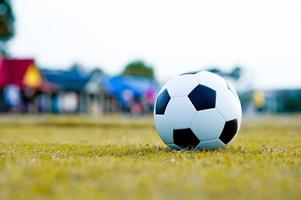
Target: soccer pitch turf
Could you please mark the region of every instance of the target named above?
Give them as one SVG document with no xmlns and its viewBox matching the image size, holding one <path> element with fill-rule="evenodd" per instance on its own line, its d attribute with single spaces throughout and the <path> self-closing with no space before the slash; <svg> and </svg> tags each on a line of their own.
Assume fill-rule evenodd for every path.
<svg viewBox="0 0 301 200">
<path fill-rule="evenodd" d="M 301 199 L 301 116 L 262 117 L 244 120 L 242 129 L 232 144 L 228 148 L 212 151 L 171 151 L 164 145 L 154 129 L 151 118 L 132 118 L 124 116 L 114 116 L 97 118 L 86 116 L 0 116 L 0 199 L 232 199 Z"/>
</svg>

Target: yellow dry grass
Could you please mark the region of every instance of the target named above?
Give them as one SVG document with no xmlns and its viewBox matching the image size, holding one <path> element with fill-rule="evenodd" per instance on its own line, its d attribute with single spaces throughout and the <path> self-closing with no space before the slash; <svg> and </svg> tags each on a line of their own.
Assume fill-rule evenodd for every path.
<svg viewBox="0 0 301 200">
<path fill-rule="evenodd" d="M 0 116 L 0 199 L 169 199 L 301 199 L 301 116 L 264 117 L 244 120 L 242 130 L 234 142 L 227 148 L 214 151 L 171 151 L 164 145 L 155 131 L 151 118 L 131 118 L 124 116 L 113 116 L 96 118 L 87 116 Z"/>
</svg>

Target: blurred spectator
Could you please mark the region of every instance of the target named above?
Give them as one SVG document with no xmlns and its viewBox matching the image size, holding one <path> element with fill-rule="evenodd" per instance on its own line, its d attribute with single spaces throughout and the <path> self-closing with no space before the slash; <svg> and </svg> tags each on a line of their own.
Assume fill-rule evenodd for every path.
<svg viewBox="0 0 301 200">
<path fill-rule="evenodd" d="M 33 113 L 37 113 L 38 112 L 38 108 L 36 104 L 35 105 L 36 90 L 33 88 L 29 87 L 25 87 L 23 90 L 22 94 L 23 104 L 24 104 L 23 108 L 23 112 Z"/>
<path fill-rule="evenodd" d="M 45 113 L 50 111 L 49 102 L 49 100 L 46 95 L 40 94 L 42 95 L 39 95 L 37 99 L 38 103 L 38 108 L 40 113 Z"/>
<path fill-rule="evenodd" d="M 20 110 L 21 105 L 21 101 L 20 88 L 18 86 L 11 84 L 12 85 L 7 85 L 4 89 L 4 101 L 8 112 L 9 111 L 16 111 Z"/>
<path fill-rule="evenodd" d="M 154 107 L 154 104 L 156 96 L 156 90 L 152 87 L 150 88 L 146 91 L 146 108 L 147 106 L 146 110 L 149 112 L 152 112 Z"/>
<path fill-rule="evenodd" d="M 129 112 L 131 111 L 134 103 L 134 96 L 132 91 L 127 89 L 126 89 L 122 91 L 122 97 L 124 100 L 124 111 Z"/>
<path fill-rule="evenodd" d="M 67 92 L 69 93 L 65 93 L 62 97 L 61 95 L 60 102 L 62 103 L 60 103 L 62 111 L 68 113 L 72 113 L 77 111 L 79 101 L 78 100 L 78 95 L 74 92 Z"/>
<path fill-rule="evenodd" d="M 131 113 L 136 116 L 143 114 L 145 111 L 145 110 L 142 103 L 140 99 L 136 98 L 133 103 L 131 107 Z"/>
<path fill-rule="evenodd" d="M 260 91 L 255 91 L 253 95 L 253 101 L 257 112 L 263 112 L 265 108 L 265 97 L 264 92 Z"/>
</svg>

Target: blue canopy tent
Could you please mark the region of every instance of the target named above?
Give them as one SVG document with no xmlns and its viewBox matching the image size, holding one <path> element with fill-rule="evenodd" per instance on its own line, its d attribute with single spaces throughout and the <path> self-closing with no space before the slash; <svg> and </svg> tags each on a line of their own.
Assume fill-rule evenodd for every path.
<svg viewBox="0 0 301 200">
<path fill-rule="evenodd" d="M 90 80 L 91 76 L 90 74 L 86 74 L 75 71 L 54 70 L 43 69 L 42 72 L 43 77 L 49 82 L 55 85 L 60 89 L 58 90 L 69 91 L 74 91 L 78 92 L 84 90 L 84 88 L 88 81 Z"/>
<path fill-rule="evenodd" d="M 127 106 L 127 101 L 124 96 L 123 93 L 125 91 L 130 91 L 132 94 L 134 99 L 139 100 L 141 100 L 144 96 L 148 90 L 153 89 L 156 93 L 159 89 L 159 85 L 155 80 L 147 78 L 134 76 L 115 76 L 111 77 L 107 76 L 104 76 L 101 81 L 101 83 L 103 86 L 104 91 L 108 94 L 115 97 L 118 101 L 121 107 L 123 108 Z"/>
<path fill-rule="evenodd" d="M 89 74 L 83 73 L 76 71 L 54 70 L 46 69 L 41 70 L 41 72 L 45 80 L 55 86 L 56 86 L 58 92 L 60 92 L 61 93 L 52 95 L 51 100 L 51 107 L 52 112 L 59 113 L 65 111 L 66 111 L 66 106 L 62 106 L 60 103 L 60 98 L 64 98 L 65 96 L 63 95 L 67 94 L 71 95 L 72 92 L 78 95 L 78 105 L 76 109 L 73 109 L 77 112 L 85 112 L 86 104 L 85 100 L 87 95 L 85 92 L 85 87 L 89 81 L 91 77 L 91 75 Z"/>
</svg>

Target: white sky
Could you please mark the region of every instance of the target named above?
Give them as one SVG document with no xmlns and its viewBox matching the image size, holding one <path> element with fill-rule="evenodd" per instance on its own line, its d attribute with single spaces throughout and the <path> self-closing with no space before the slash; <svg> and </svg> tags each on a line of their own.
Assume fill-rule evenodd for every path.
<svg viewBox="0 0 301 200">
<path fill-rule="evenodd" d="M 240 64 L 253 73 L 256 86 L 262 88 L 287 87 L 301 87 L 301 0 L 295 0 L 202 0 L 105 0 L 13 0 L 16 22 L 17 34 L 10 44 L 10 50 L 13 55 L 19 57 L 34 57 L 40 65 L 58 68 L 67 67 L 76 61 L 88 65 L 100 66 L 110 73 L 117 73 L 122 70 L 125 64 L 134 59 L 142 59 L 153 65 L 160 80 L 165 80 L 178 73 L 200 69 L 210 66 L 219 66 L 225 69 L 229 69 L 236 64 Z"/>
</svg>

